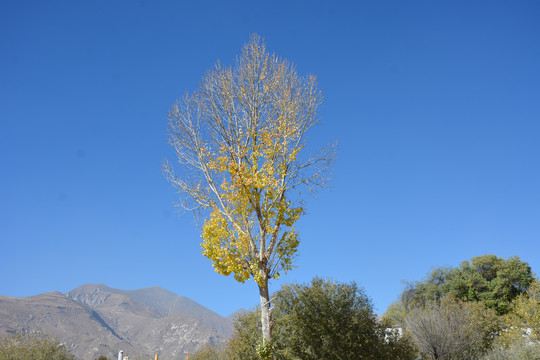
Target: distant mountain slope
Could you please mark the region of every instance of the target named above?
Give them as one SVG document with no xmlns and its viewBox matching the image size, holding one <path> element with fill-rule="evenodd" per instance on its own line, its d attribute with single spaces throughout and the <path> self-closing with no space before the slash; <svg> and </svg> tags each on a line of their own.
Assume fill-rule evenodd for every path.
<svg viewBox="0 0 540 360">
<path fill-rule="evenodd" d="M 187 297 L 179 296 L 159 286 L 136 290 L 124 290 L 114 289 L 102 284 L 91 284 L 78 287 L 65 295 L 57 292 L 44 294 L 25 298 L 15 298 L 0 296 L 0 336 L 19 331 L 42 331 L 61 340 L 79 359 L 93 359 L 102 354 L 113 359 L 121 348 L 130 358 L 152 356 L 157 353 L 164 359 L 185 359 L 187 354 L 195 352 L 197 348 L 206 343 L 217 344 L 224 343 L 232 333 L 231 322 Z"/>
<path fill-rule="evenodd" d="M 67 296 L 85 305 L 94 310 L 124 338 L 128 340 L 145 352 L 158 353 L 168 358 L 183 357 L 189 352 L 193 353 L 200 345 L 207 343 L 219 344 L 225 341 L 232 333 L 231 323 L 226 319 L 188 298 L 180 296 L 160 287 L 152 287 L 135 290 L 123 290 L 111 288 L 103 284 L 87 284 L 68 292 Z"/>
<path fill-rule="evenodd" d="M 235 321 L 235 320 L 238 316 L 243 314 L 249 312 L 248 310 L 241 308 L 226 316 L 226 319 L 230 321 L 231 323 Z"/>
<path fill-rule="evenodd" d="M 161 287 L 152 287 L 135 290 L 123 290 L 111 288 L 103 284 L 87 284 L 79 287 L 71 291 L 66 294 L 70 297 L 88 305 L 92 308 L 100 309 L 103 306 L 99 303 L 105 302 L 105 306 L 109 306 L 115 295 L 119 295 L 132 300 L 128 304 L 138 304 L 138 312 L 143 311 L 143 306 L 146 306 L 147 314 L 152 317 L 161 317 L 171 315 L 179 315 L 195 319 L 219 332 L 228 336 L 232 335 L 230 322 L 219 315 L 194 301 L 186 297 L 180 296 Z"/>
<path fill-rule="evenodd" d="M 113 354 L 121 349 L 134 353 L 138 353 L 137 349 L 128 341 L 120 336 L 104 322 L 98 313 L 58 292 L 52 292 L 30 297 L 19 298 L 0 296 L 0 337 L 16 332 L 33 331 L 41 331 L 61 340 L 73 354 L 82 359 L 92 359 L 99 354 Z"/>
</svg>

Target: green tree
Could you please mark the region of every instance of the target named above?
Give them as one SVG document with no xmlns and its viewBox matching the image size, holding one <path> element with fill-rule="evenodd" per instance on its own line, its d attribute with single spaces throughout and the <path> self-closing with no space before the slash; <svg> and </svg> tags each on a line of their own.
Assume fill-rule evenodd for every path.
<svg viewBox="0 0 540 360">
<path fill-rule="evenodd" d="M 382 321 L 391 326 L 403 326 L 405 317 L 407 313 L 407 309 L 401 301 L 396 301 L 391 303 L 382 317 Z"/>
<path fill-rule="evenodd" d="M 164 172 L 181 197 L 180 205 L 189 210 L 195 210 L 204 217 L 202 253 L 211 260 L 215 271 L 226 276 L 233 274 L 236 281 L 243 282 L 251 278 L 258 284 L 261 306 L 261 323 L 264 342 L 271 343 L 269 281 L 292 269 L 299 242 L 299 238 L 294 225 L 304 212 L 298 192 L 324 186 L 335 157 L 335 146 L 327 146 L 314 156 L 302 157 L 308 130 L 318 122 L 318 107 L 323 99 L 314 76 L 299 77 L 291 64 L 266 51 L 266 46 L 260 38 L 254 35 L 236 60 L 235 67 L 224 67 L 219 64 L 202 79 L 200 90 L 178 101 L 169 112 L 169 138 L 183 172 L 176 176 L 171 164 L 165 163 Z"/>
<path fill-rule="evenodd" d="M 257 346 L 260 345 L 261 334 L 260 309 L 244 312 L 238 315 L 234 321 L 234 331 L 233 336 L 229 340 L 226 352 L 226 354 L 230 360 L 258 360 Z"/>
<path fill-rule="evenodd" d="M 420 351 L 426 356 L 433 359 L 458 359 L 464 355 L 474 357 L 487 351 L 502 339 L 504 344 L 510 343 L 510 338 L 521 338 L 524 330 L 531 332 L 531 327 L 525 324 L 534 323 L 534 314 L 535 302 L 531 300 L 534 296 L 536 285 L 533 285 L 534 276 L 529 265 L 516 257 L 505 259 L 492 255 L 484 255 L 461 263 L 458 268 L 442 267 L 434 269 L 424 280 L 409 284 L 402 293 L 400 300 L 390 306 L 383 318 L 393 324 L 405 326 L 405 330 L 412 335 Z"/>
<path fill-rule="evenodd" d="M 500 314 L 504 314 L 508 313 L 511 302 L 518 296 L 526 291 L 535 278 L 530 267 L 527 263 L 520 260 L 519 257 L 511 257 L 505 260 L 494 255 L 485 255 L 478 257 L 472 258 L 470 262 L 466 261 L 461 264 L 459 268 L 454 270 L 450 275 L 448 280 L 445 285 L 445 292 L 461 300 L 474 301 L 481 301 L 489 308 L 493 308 Z"/>
<path fill-rule="evenodd" d="M 282 312 L 281 340 L 285 343 L 287 348 L 295 357 L 308 360 L 325 359 L 380 358 L 378 343 L 381 333 L 369 299 L 365 294 L 355 283 L 347 284 L 340 284 L 316 278 L 308 285 L 290 285 L 284 286 L 275 302 L 276 307 Z"/>
<path fill-rule="evenodd" d="M 372 303 L 363 290 L 354 283 L 341 283 L 315 278 L 308 284 L 294 284 L 284 285 L 274 296 L 273 317 L 275 321 L 273 336 L 274 356 L 278 359 L 328 359 L 414 359 L 415 350 L 408 337 L 401 337 L 395 332 L 381 324 L 374 313 Z M 232 352 L 231 359 L 255 359 L 258 339 L 254 330 L 256 315 L 252 313 L 241 316 L 233 337 L 229 345 L 237 350 Z"/>
<path fill-rule="evenodd" d="M 68 352 L 64 345 L 44 334 L 40 333 L 22 333 L 9 336 L 7 336 L 0 339 L 0 360 L 73 360 L 76 358 Z"/>
<path fill-rule="evenodd" d="M 406 307 L 423 306 L 433 301 L 437 301 L 448 295 L 457 300 L 482 302 L 486 307 L 495 309 L 500 315 L 508 313 L 511 302 L 518 296 L 526 291 L 534 279 L 534 275 L 529 265 L 518 257 L 511 257 L 507 259 L 500 258 L 494 255 L 483 255 L 461 263 L 458 268 L 443 267 L 433 270 L 426 279 L 408 285 L 402 294 L 401 301 Z"/>
</svg>

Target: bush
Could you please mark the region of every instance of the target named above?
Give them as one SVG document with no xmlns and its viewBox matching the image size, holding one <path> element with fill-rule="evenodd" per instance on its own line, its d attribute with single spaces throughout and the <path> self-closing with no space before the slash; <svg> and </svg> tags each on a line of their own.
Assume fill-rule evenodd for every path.
<svg viewBox="0 0 540 360">
<path fill-rule="evenodd" d="M 0 338 L 0 360 L 73 360 L 76 358 L 73 355 L 69 354 L 65 347 L 57 341 L 42 333 L 24 333 Z"/>
<path fill-rule="evenodd" d="M 410 333 L 420 352 L 426 359 L 439 360 L 457 360 L 473 358 L 479 353 L 481 346 L 482 334 L 473 322 L 469 313 L 464 307 L 459 304 L 444 299 L 439 303 L 433 303 L 424 307 L 416 308 L 410 311 L 405 319 L 406 331 Z"/>
<path fill-rule="evenodd" d="M 285 285 L 274 295 L 272 320 L 273 330 L 272 346 L 275 360 L 301 359 L 305 360 L 362 359 L 392 360 L 413 359 L 415 350 L 407 337 L 401 337 L 396 334 L 387 332 L 374 313 L 372 303 L 363 290 L 354 283 L 340 283 L 316 278 L 309 284 L 299 284 Z M 257 347 L 260 343 L 259 313 L 255 311 L 243 314 L 236 319 L 234 337 L 230 340 L 227 352 L 230 359 L 247 360 L 258 360 Z"/>
<path fill-rule="evenodd" d="M 245 312 L 237 316 L 234 322 L 234 332 L 232 337 L 229 341 L 226 351 L 228 358 L 235 360 L 260 360 L 256 349 L 261 335 L 260 311 L 258 310 Z"/>
<path fill-rule="evenodd" d="M 189 355 L 189 360 L 224 360 L 224 356 L 220 350 L 220 349 L 212 347 L 211 345 L 207 344 L 203 346 L 197 351 L 197 352 L 192 355 Z"/>
<path fill-rule="evenodd" d="M 521 342 L 512 344 L 509 348 L 503 347 L 499 347 L 492 350 L 486 353 L 480 360 L 540 360 L 540 343 L 532 343 Z"/>
</svg>

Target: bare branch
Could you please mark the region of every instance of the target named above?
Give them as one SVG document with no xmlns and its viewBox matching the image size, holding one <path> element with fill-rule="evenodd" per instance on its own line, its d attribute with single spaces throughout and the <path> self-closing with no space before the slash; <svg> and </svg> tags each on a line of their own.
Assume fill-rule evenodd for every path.
<svg viewBox="0 0 540 360">
<path fill-rule="evenodd" d="M 336 155 L 336 145 L 328 145 L 312 157 L 303 155 L 307 133 L 318 121 L 318 108 L 323 99 L 314 76 L 300 77 L 292 64 L 267 52 L 264 42 L 256 35 L 243 48 L 233 67 L 224 67 L 219 63 L 203 77 L 199 90 L 191 95 L 186 94 L 173 105 L 168 114 L 169 126 L 169 143 L 174 149 L 180 171 L 175 173 L 173 165 L 166 161 L 162 171 L 180 196 L 179 205 L 186 210 L 201 213 L 205 219 L 202 231 L 204 254 L 212 260 L 215 270 L 224 275 L 234 274 L 235 278 L 243 282 L 252 276 L 261 288 L 261 294 L 266 294 L 269 279 L 280 271 L 289 271 L 298 246 L 294 225 L 303 213 L 301 202 L 290 190 L 301 191 L 326 186 Z"/>
</svg>

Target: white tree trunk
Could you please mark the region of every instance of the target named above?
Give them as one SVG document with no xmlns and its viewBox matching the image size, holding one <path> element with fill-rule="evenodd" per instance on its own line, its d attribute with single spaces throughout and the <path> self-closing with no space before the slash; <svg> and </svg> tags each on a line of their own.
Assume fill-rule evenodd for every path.
<svg viewBox="0 0 540 360">
<path fill-rule="evenodd" d="M 259 286 L 260 299 L 261 303 L 261 320 L 263 340 L 263 344 L 267 344 L 271 342 L 270 309 L 270 299 L 267 279 L 265 282 L 265 286 Z"/>
</svg>

